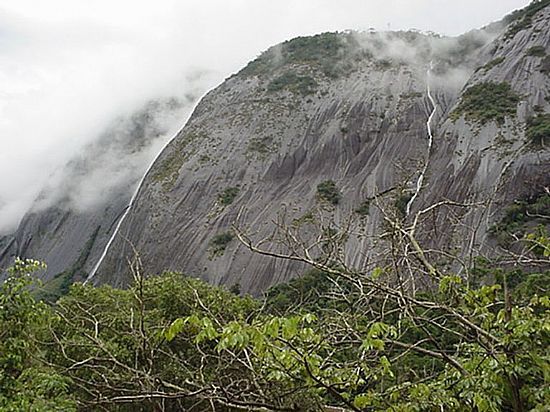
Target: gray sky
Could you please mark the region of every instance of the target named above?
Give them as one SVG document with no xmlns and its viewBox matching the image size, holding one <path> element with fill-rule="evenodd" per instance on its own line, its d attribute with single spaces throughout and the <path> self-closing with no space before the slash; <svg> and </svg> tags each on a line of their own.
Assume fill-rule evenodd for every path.
<svg viewBox="0 0 550 412">
<path fill-rule="evenodd" d="M 511 11 L 529 4 L 528 0 L 375 0 L 157 0 L 153 1 L 129 0 L 0 0 L 0 234 L 12 230 L 51 175 L 86 144 L 94 140 L 109 121 L 116 116 L 138 109 L 147 99 L 172 95 L 182 96 L 189 91 L 200 95 L 237 70 L 269 46 L 296 36 L 346 29 L 400 30 L 413 28 L 451 35 L 456 35 L 499 19 Z"/>
</svg>

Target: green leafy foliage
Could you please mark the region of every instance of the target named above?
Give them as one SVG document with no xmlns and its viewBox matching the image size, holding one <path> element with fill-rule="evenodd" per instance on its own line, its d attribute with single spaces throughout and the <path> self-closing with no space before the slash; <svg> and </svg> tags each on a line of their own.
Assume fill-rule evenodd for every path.
<svg viewBox="0 0 550 412">
<path fill-rule="evenodd" d="M 534 46 L 528 49 L 527 48 L 526 54 L 527 56 L 542 57 L 546 56 L 546 51 L 544 47 L 542 46 Z"/>
<path fill-rule="evenodd" d="M 239 74 L 247 76 L 265 75 L 280 67 L 295 65 L 305 65 L 313 69 L 318 70 L 328 77 L 337 77 L 352 70 L 353 66 L 346 58 L 359 52 L 359 46 L 354 36 L 350 33 L 324 33 L 308 37 L 299 37 L 285 42 L 264 52 L 256 59 L 248 64 Z"/>
<path fill-rule="evenodd" d="M 228 231 L 226 232 L 220 233 L 216 235 L 211 239 L 210 244 L 210 250 L 212 257 L 223 255 L 228 245 L 234 238 L 234 234 Z"/>
<path fill-rule="evenodd" d="M 267 87 L 268 92 L 275 92 L 283 90 L 287 90 L 293 93 L 305 96 L 314 92 L 317 88 L 318 84 L 313 77 L 307 75 L 305 76 L 297 74 L 291 71 L 288 71 L 270 82 Z"/>
<path fill-rule="evenodd" d="M 224 191 L 219 194 L 218 198 L 218 202 L 223 206 L 227 206 L 233 203 L 233 202 L 238 195 L 240 190 L 239 187 L 229 187 L 225 189 L 224 190 Z"/>
<path fill-rule="evenodd" d="M 527 122 L 526 135 L 527 138 L 533 147 L 537 148 L 546 147 L 550 144 L 550 113 L 545 113 L 543 114 L 538 114 L 533 117 L 529 118 Z"/>
<path fill-rule="evenodd" d="M 550 0 L 533 0 L 529 5 L 522 9 L 516 11 L 505 17 L 504 22 L 510 25 L 504 36 L 505 39 L 513 38 L 516 34 L 531 27 L 533 23 L 533 17 L 541 10 L 550 5 Z"/>
<path fill-rule="evenodd" d="M 359 207 L 354 210 L 354 212 L 363 217 L 368 216 L 370 211 L 370 201 L 367 200 L 367 201 L 362 202 Z"/>
<path fill-rule="evenodd" d="M 504 82 L 499 83 L 489 82 L 485 82 L 474 85 L 468 88 L 462 95 L 461 101 L 456 108 L 451 114 L 451 118 L 455 120 L 464 115 L 467 120 L 478 122 L 482 124 L 492 121 L 502 124 L 507 116 L 515 116 L 520 97 L 512 89 L 508 83 Z"/>
<path fill-rule="evenodd" d="M 31 272 L 42 267 L 37 261 L 18 261 L 0 291 L 0 409 L 8 411 L 70 411 L 83 410 L 129 411 L 182 410 L 252 410 L 258 405 L 267 410 L 321 411 L 340 407 L 352 410 L 412 410 L 481 411 L 522 410 L 543 411 L 550 395 L 547 383 L 550 372 L 550 300 L 548 296 L 548 277 L 509 275 L 493 284 L 471 286 L 456 275 L 441 276 L 435 289 L 416 293 L 392 287 L 391 267 L 379 268 L 365 278 L 337 266 L 331 273 L 316 271 L 270 291 L 264 303 L 172 272 L 144 279 L 135 269 L 135 283 L 125 290 L 76 284 L 51 307 L 35 300 L 29 290 Z M 500 271 L 486 260 L 487 271 Z"/>
<path fill-rule="evenodd" d="M 524 236 L 528 233 L 535 233 L 538 227 L 544 231 L 544 225 L 548 223 L 548 218 L 550 215 L 550 195 L 544 192 L 535 195 L 517 200 L 504 209 L 504 214 L 498 223 L 494 225 L 490 228 L 491 235 L 503 246 L 509 246 L 519 240 L 525 243 Z M 533 251 L 542 253 L 535 243 Z"/>
<path fill-rule="evenodd" d="M 481 70 L 488 71 L 497 66 L 501 64 L 505 59 L 503 56 L 500 56 L 490 61 L 486 64 L 478 69 L 479 70 Z"/>
<path fill-rule="evenodd" d="M 215 359 L 205 364 L 195 346 L 196 334 L 204 328 L 212 329 L 213 324 L 244 320 L 251 311 L 257 308 L 257 303 L 248 297 L 240 298 L 223 289 L 210 286 L 201 281 L 170 272 L 147 279 L 139 279 L 129 290 L 119 290 L 106 286 L 97 288 L 81 285 L 73 286 L 68 295 L 59 300 L 56 309 L 58 316 L 51 328 L 54 334 L 47 360 L 64 368 L 75 384 L 71 386 L 81 405 L 94 405 L 97 399 L 102 399 L 100 405 L 116 411 L 117 398 L 128 394 L 157 393 L 172 393 L 177 386 L 182 393 L 195 391 L 195 384 L 207 386 L 225 375 Z M 186 396 L 172 400 L 145 396 L 137 396 L 122 403 L 138 408 L 142 410 L 158 410 L 161 405 L 170 410 L 187 410 L 193 404 L 197 404 L 205 410 L 201 397 L 197 396 L 188 401 Z M 195 379 L 198 370 L 203 372 L 203 381 Z M 206 316 L 211 320 L 197 323 L 196 319 L 202 319 Z M 213 356 L 213 348 L 202 348 Z M 186 381 L 195 382 L 190 386 Z M 228 364 L 228 369 L 236 366 Z"/>
<path fill-rule="evenodd" d="M 0 287 L 0 411 L 76 411 L 74 400 L 69 390 L 70 379 L 41 361 L 35 356 L 45 349 L 43 343 L 49 332 L 47 326 L 53 314 L 45 304 L 36 301 L 30 291 L 32 282 L 31 273 L 44 268 L 42 263 L 32 260 L 17 260 L 9 272 L 9 276 Z"/>
<path fill-rule="evenodd" d="M 518 401 L 526 408 L 542 408 L 550 394 L 544 382 L 549 372 L 547 346 L 550 336 L 549 299 L 535 295 L 511 308 L 505 306 L 504 290 L 497 285 L 471 289 L 453 279 L 454 288 L 442 287 L 445 292 L 434 300 L 434 296 L 418 297 L 422 301 L 438 306 L 437 311 L 425 308 L 423 315 L 448 320 L 444 334 L 435 338 L 437 329 L 423 331 L 421 327 L 411 330 L 412 334 L 402 335 L 411 326 L 390 316 L 385 322 L 356 316 L 360 311 L 356 304 L 334 312 L 321 308 L 316 316 L 286 314 L 283 318 L 274 316 L 258 319 L 250 324 L 231 325 L 220 329 L 212 329 L 210 323 L 200 319 L 194 322 L 203 325 L 197 336 L 202 342 L 213 341 L 220 352 L 247 348 L 265 368 L 269 378 L 285 385 L 289 390 L 309 387 L 308 399 L 324 398 L 326 402 L 335 406 L 352 405 L 358 408 L 381 410 L 391 406 L 391 410 L 447 410 L 458 411 L 473 410 L 497 411 L 511 409 Z M 432 349 L 424 347 L 427 352 L 442 350 L 453 363 L 444 362 L 425 370 L 426 375 L 422 375 L 420 365 L 431 357 L 427 354 L 414 358 L 395 354 L 395 342 L 412 347 L 423 342 L 425 334 L 438 341 Z M 488 341 L 465 338 L 460 331 L 466 325 L 453 316 L 446 318 L 451 313 L 468 317 L 475 327 L 487 334 Z M 339 344 L 337 352 L 331 352 L 331 342 L 340 341 L 337 336 L 342 325 L 351 323 L 355 332 L 362 338 L 355 343 Z M 452 308 L 444 303 L 449 298 L 449 292 L 460 297 Z M 458 333 L 463 339 L 454 339 L 452 333 Z M 327 391 L 327 387 L 334 387 L 338 390 Z M 397 322 L 395 327 L 387 322 Z M 484 348 L 488 343 L 493 349 Z"/>
<path fill-rule="evenodd" d="M 337 187 L 335 182 L 332 180 L 326 180 L 317 185 L 317 194 L 320 199 L 329 203 L 333 205 L 338 205 L 341 199 L 341 194 Z"/>
</svg>

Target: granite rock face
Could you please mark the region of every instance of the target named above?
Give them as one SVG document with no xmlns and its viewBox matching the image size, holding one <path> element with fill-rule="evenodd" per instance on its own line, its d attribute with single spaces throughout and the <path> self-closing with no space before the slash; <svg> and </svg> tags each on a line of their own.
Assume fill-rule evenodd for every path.
<svg viewBox="0 0 550 412">
<path fill-rule="evenodd" d="M 318 185 L 331 180 L 341 196 L 337 204 L 325 206 L 335 227 L 342 227 L 363 203 L 378 193 L 388 193 L 381 207 L 370 207 L 368 216 L 357 220 L 345 250 L 348 264 L 367 270 L 380 246 L 375 242 L 384 225 L 383 212 L 409 200 L 423 171 L 423 184 L 411 208 L 409 219 L 419 210 L 442 200 L 472 204 L 469 208 L 441 207 L 426 219 L 419 237 L 428 246 L 469 250 L 491 248 L 486 230 L 498 218 L 501 205 L 549 183 L 549 150 L 529 144 L 525 134 L 526 120 L 540 112 L 549 113 L 550 80 L 543 67 L 549 48 L 550 7 L 536 10 L 521 30 L 514 29 L 523 16 L 452 39 L 413 33 L 342 33 L 295 39 L 272 48 L 208 94 L 200 103 L 186 126 L 158 159 L 143 184 L 135 204 L 94 280 L 123 286 L 128 280 L 126 261 L 135 246 L 147 271 L 178 270 L 218 284 L 240 284 L 242 290 L 257 295 L 272 285 L 300 275 L 306 268 L 291 260 L 279 260 L 253 253 L 231 235 L 232 225 L 250 229 L 255 240 L 269 237 L 283 210 L 288 222 L 296 222 L 324 203 L 319 200 Z M 479 90 L 497 90 L 495 99 L 508 98 L 511 109 L 496 102 L 497 113 L 470 112 L 466 104 L 474 97 L 466 91 L 475 85 L 486 85 Z M 428 83 L 436 108 L 431 124 L 434 136 L 432 149 L 428 151 L 427 120 L 434 107 L 427 95 Z M 466 236 L 465 225 L 478 227 L 473 238 Z"/>
<path fill-rule="evenodd" d="M 305 266 L 292 260 L 281 260 L 253 253 L 234 237 L 233 225 L 243 229 L 255 240 L 265 239 L 268 250 L 288 252 L 272 238 L 274 222 L 305 223 L 319 212 L 336 231 L 346 227 L 350 233 L 343 252 L 347 264 L 364 271 L 376 266 L 378 253 L 387 246 L 381 238 L 387 214 L 410 222 L 419 211 L 439 202 L 450 203 L 424 215 L 417 237 L 426 248 L 452 250 L 466 257 L 495 248 L 488 234 L 488 228 L 501 217 L 504 207 L 515 199 L 539 193 L 550 185 L 550 155 L 548 138 L 533 144 L 526 131 L 529 120 L 550 113 L 549 47 L 550 8 L 547 1 L 517 13 L 497 23 L 452 39 L 413 32 L 365 33 L 331 33 L 295 39 L 272 48 L 203 97 L 185 126 L 157 159 L 144 180 L 135 201 L 92 282 L 125 286 L 130 280 L 127 261 L 138 251 L 146 273 L 168 270 L 180 271 L 217 284 L 240 284 L 241 291 L 256 294 L 305 272 Z M 89 272 L 129 199 L 127 194 L 92 215 L 64 215 L 59 209 L 28 216 L 15 236 L 0 241 L 0 258 L 16 252 L 48 261 L 59 272 L 91 245 L 83 272 Z M 305 224 L 304 235 L 307 240 L 315 239 L 315 231 Z M 433 145 L 429 146 L 427 123 L 431 114 Z M 52 235 L 34 240 L 41 229 Z"/>
</svg>

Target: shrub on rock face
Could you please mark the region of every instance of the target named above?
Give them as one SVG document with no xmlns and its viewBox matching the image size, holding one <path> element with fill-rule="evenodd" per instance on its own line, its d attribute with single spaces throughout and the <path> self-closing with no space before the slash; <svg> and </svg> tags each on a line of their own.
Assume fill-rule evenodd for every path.
<svg viewBox="0 0 550 412">
<path fill-rule="evenodd" d="M 550 114 L 546 113 L 544 114 L 539 114 L 535 116 L 530 118 L 527 123 L 526 135 L 530 143 L 535 147 L 547 147 L 550 143 Z"/>
<path fill-rule="evenodd" d="M 364 217 L 364 216 L 368 216 L 370 211 L 370 201 L 366 200 L 367 201 L 362 202 L 359 207 L 354 210 L 357 214 Z"/>
<path fill-rule="evenodd" d="M 534 46 L 530 48 L 529 48 L 526 53 L 529 56 L 539 57 L 543 57 L 546 55 L 546 51 L 544 47 L 542 46 Z"/>
<path fill-rule="evenodd" d="M 232 204 L 239 192 L 239 188 L 237 187 L 229 187 L 219 194 L 218 199 L 219 203 L 224 206 L 226 206 Z"/>
<path fill-rule="evenodd" d="M 273 80 L 268 84 L 267 89 L 270 92 L 274 92 L 283 90 L 287 90 L 295 94 L 300 94 L 304 96 L 312 93 L 316 90 L 318 85 L 314 78 L 297 74 L 293 72 L 287 72 Z"/>
<path fill-rule="evenodd" d="M 413 193 L 407 192 L 402 192 L 395 200 L 395 201 L 394 205 L 400 216 L 405 217 L 407 212 L 407 206 L 409 202 L 412 198 L 413 197 Z"/>
<path fill-rule="evenodd" d="M 317 194 L 320 199 L 337 206 L 341 198 L 341 195 L 334 181 L 328 180 L 321 183 L 317 186 Z"/>
<path fill-rule="evenodd" d="M 537 13 L 549 5 L 550 5 L 550 0 L 533 0 L 527 7 L 513 12 L 509 15 L 505 17 L 504 22 L 510 25 L 504 36 L 506 40 L 513 38 L 518 33 L 524 30 L 531 28 L 533 24 L 533 19 Z"/>
<path fill-rule="evenodd" d="M 210 243 L 210 248 L 212 256 L 218 256 L 223 254 L 228 244 L 232 241 L 234 237 L 233 233 L 229 232 L 223 232 L 213 237 Z"/>
<path fill-rule="evenodd" d="M 466 120 L 485 124 L 491 121 L 502 124 L 507 116 L 515 116 L 517 105 L 520 100 L 520 96 L 514 92 L 509 84 L 505 82 L 498 83 L 492 82 L 485 82 L 471 86 L 463 93 L 460 103 L 452 113 L 450 117 L 455 120 L 464 115 Z"/>
<path fill-rule="evenodd" d="M 505 59 L 503 56 L 500 56 L 500 57 L 493 59 L 483 66 L 479 67 L 478 70 L 483 70 L 487 72 L 488 71 L 497 66 L 501 64 Z"/>
</svg>

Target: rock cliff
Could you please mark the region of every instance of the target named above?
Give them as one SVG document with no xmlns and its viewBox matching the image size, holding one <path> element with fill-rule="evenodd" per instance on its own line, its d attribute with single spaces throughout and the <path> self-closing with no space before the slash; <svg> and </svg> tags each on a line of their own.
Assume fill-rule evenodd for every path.
<svg viewBox="0 0 550 412">
<path fill-rule="evenodd" d="M 142 185 L 138 198 L 94 281 L 122 284 L 128 281 L 126 261 L 135 246 L 148 272 L 162 268 L 182 271 L 218 284 L 240 284 L 243 290 L 254 294 L 303 272 L 304 268 L 290 260 L 278 260 L 249 252 L 231 233 L 233 223 L 253 229 L 255 239 L 268 238 L 283 209 L 288 223 L 303 219 L 320 205 L 330 210 L 330 218 L 337 229 L 378 193 L 388 193 L 382 207 L 369 207 L 368 216 L 357 217 L 353 232 L 361 232 L 347 241 L 346 260 L 358 268 L 372 266 L 377 239 L 383 229 L 383 213 L 393 206 L 399 213 L 414 197 L 408 219 L 421 209 L 440 201 L 468 203 L 470 208 L 443 207 L 426 217 L 421 236 L 427 246 L 481 251 L 492 246 L 487 234 L 503 205 L 549 184 L 548 142 L 530 142 L 526 130 L 529 119 L 549 113 L 548 61 L 550 8 L 543 4 L 511 16 L 502 23 L 452 39 L 416 33 L 329 33 L 308 38 L 297 38 L 272 48 L 204 97 L 184 129 L 162 154 Z M 427 122 L 435 104 L 432 147 L 428 147 Z M 472 236 L 466 236 L 465 227 L 477 227 Z M 428 99 L 428 86 L 434 101 Z"/>
<path fill-rule="evenodd" d="M 235 238 L 234 224 L 257 240 L 264 239 L 271 250 L 282 250 L 272 236 L 274 224 L 284 218 L 289 225 L 307 223 L 318 210 L 336 230 L 349 229 L 344 253 L 347 264 L 367 270 L 376 265 L 380 250 L 386 247 L 381 237 L 387 214 L 410 223 L 419 211 L 441 202 L 446 204 L 423 214 L 418 236 L 425 248 L 452 251 L 464 257 L 495 250 L 495 241 L 487 234 L 513 200 L 540 195 L 550 184 L 550 159 L 548 129 L 550 106 L 550 2 L 541 0 L 499 22 L 455 38 L 412 32 L 363 33 L 329 33 L 290 40 L 268 50 L 202 98 L 186 125 L 158 158 L 145 178 L 133 205 L 91 282 L 124 285 L 130 281 L 127 262 L 137 249 L 147 273 L 175 269 L 217 284 L 240 284 L 242 291 L 259 294 L 270 286 L 300 275 L 306 268 L 291 260 L 280 260 L 253 253 Z M 28 216 L 15 236 L 1 240 L 0 257 L 16 252 L 44 259 L 59 272 L 90 245 L 95 260 L 112 230 L 104 230 L 104 222 L 114 222 L 129 198 L 124 196 L 93 217 L 43 213 Z M 37 253 L 30 243 L 42 227 L 54 236 L 46 242 L 52 254 Z M 77 219 L 82 231 L 55 232 L 63 219 Z M 315 236 L 314 230 L 305 228 L 306 236 Z"/>
</svg>

